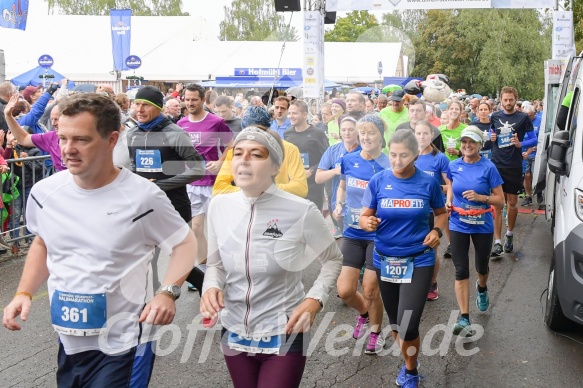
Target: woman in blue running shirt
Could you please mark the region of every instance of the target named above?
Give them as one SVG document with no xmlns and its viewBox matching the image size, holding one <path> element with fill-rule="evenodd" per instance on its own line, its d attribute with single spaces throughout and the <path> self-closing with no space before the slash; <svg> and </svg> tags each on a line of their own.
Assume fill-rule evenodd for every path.
<svg viewBox="0 0 583 388">
<path fill-rule="evenodd" d="M 445 155 L 441 152 L 431 143 L 434 135 L 430 123 L 426 121 L 421 121 L 416 124 L 414 132 L 418 143 L 419 151 L 419 155 L 415 163 L 416 167 L 429 175 L 434 177 L 439 183 L 442 188 L 442 193 L 447 194 L 447 188 L 450 182 L 447 177 L 447 173 L 449 165 L 449 161 Z M 435 266 L 430 289 L 428 294 L 427 299 L 432 301 L 438 299 L 439 295 L 438 293 L 437 278 L 440 266 L 440 261 L 436 254 Z M 429 219 L 429 225 L 432 229 L 434 225 L 434 217 L 433 212 L 430 212 Z M 448 233 L 447 224 L 446 222 L 446 233 Z"/>
<path fill-rule="evenodd" d="M 450 234 L 452 258 L 456 271 L 455 289 L 456 297 L 461 314 L 460 320 L 454 325 L 453 334 L 472 335 L 469 316 L 469 254 L 470 238 L 473 242 L 475 253 L 475 267 L 478 274 L 476 285 L 477 292 L 476 305 L 480 311 L 486 311 L 489 305 L 487 285 L 490 251 L 494 232 L 493 211 L 492 205 L 503 206 L 504 198 L 501 186 L 503 182 L 494 164 L 480 154 L 483 142 L 483 133 L 478 127 L 471 125 L 464 129 L 461 134 L 461 140 L 463 157 L 450 163 L 448 177 L 453 183 L 448 191 L 446 204 L 451 210 L 450 225 Z"/>
<path fill-rule="evenodd" d="M 379 293 L 376 272 L 372 262 L 374 235 L 374 231 L 363 231 L 359 224 L 359 218 L 362 206 L 362 199 L 370 179 L 376 174 L 390 167 L 389 159 L 382 151 L 386 126 L 385 122 L 377 115 L 369 114 L 360 119 L 356 126 L 362 149 L 344 156 L 341 163 L 341 179 L 336 197 L 337 201 L 333 216 L 337 221 L 344 213 L 344 226 L 342 246 L 343 262 L 342 270 L 337 282 L 338 294 L 347 305 L 355 309 L 358 313 L 352 338 L 359 339 L 367 332 L 367 324 L 371 324 L 371 331 L 364 354 L 375 354 L 383 349 L 384 338 L 380 336 L 383 311 L 382 303 Z M 362 294 L 358 292 L 358 281 L 363 265 L 365 268 L 362 286 L 363 290 Z"/>
<path fill-rule="evenodd" d="M 438 247 L 447 218 L 442 191 L 438 181 L 414 166 L 419 152 L 417 140 L 412 132 L 406 128 L 394 132 L 389 144 L 389 157 L 392 168 L 377 174 L 371 179 L 362 201 L 363 206 L 360 218 L 360 225 L 363 230 L 371 232 L 376 231 L 374 243 L 373 262 L 376 269 L 380 292 L 391 326 L 393 338 L 399 343 L 405 362 L 397 376 L 396 382 L 398 386 L 417 387 L 420 379 L 417 369 L 417 361 L 420 343 L 419 332 L 419 324 L 433 276 L 435 257 L 434 250 Z M 430 229 L 428 221 L 431 208 L 435 215 L 435 228 Z M 402 321 L 407 327 L 401 327 Z"/>
<path fill-rule="evenodd" d="M 328 202 L 330 212 L 333 212 L 336 206 L 336 195 L 340 180 L 341 169 L 340 165 L 343 156 L 352 152 L 359 151 L 360 149 L 356 127 L 357 120 L 351 116 L 345 115 L 340 120 L 340 136 L 343 141 L 330 146 L 324 153 L 320 161 L 315 177 L 316 184 L 323 184 L 331 180 L 332 194 Z M 335 229 L 334 237 L 337 238 L 341 237 L 343 229 L 341 219 L 337 219 L 333 217 L 334 221 Z"/>
</svg>

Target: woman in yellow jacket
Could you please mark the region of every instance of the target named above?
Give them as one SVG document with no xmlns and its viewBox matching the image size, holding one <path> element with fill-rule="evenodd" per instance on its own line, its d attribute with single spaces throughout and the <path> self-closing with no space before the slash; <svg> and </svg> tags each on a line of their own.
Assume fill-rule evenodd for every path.
<svg viewBox="0 0 583 388">
<path fill-rule="evenodd" d="M 285 158 L 282 163 L 278 174 L 275 178 L 275 182 L 278 188 L 285 191 L 303 198 L 307 196 L 308 190 L 307 181 L 303 165 L 298 148 L 294 145 L 282 139 L 284 150 Z M 240 189 L 233 184 L 234 178 L 232 175 L 231 162 L 233 155 L 233 150 L 229 150 L 220 170 L 213 187 L 213 196 L 239 191 Z M 271 118 L 268 112 L 264 108 L 257 106 L 252 106 L 247 109 L 242 118 L 242 129 L 252 125 L 267 130 L 270 126 L 270 122 Z"/>
</svg>

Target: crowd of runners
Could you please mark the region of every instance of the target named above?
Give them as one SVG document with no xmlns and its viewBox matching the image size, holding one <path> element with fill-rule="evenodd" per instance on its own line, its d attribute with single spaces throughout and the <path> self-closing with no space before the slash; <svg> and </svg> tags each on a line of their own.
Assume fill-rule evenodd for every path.
<svg viewBox="0 0 583 388">
<path fill-rule="evenodd" d="M 30 183 L 23 202 L 12 201 L 12 228 L 20 228 L 20 214 L 25 214 L 26 227 L 33 235 L 20 284 L 11 303 L 4 309 L 3 326 L 16 331 L 29 316 L 34 293 L 47 281 L 53 326 L 59 335 L 57 386 L 147 386 L 153 370 L 155 327 L 171 323 L 184 281 L 190 291 L 199 291 L 204 326 L 222 325 L 220 346 L 234 387 L 298 387 L 306 364 L 312 322 L 330 298 L 338 298 L 355 310 L 354 339 L 367 336 L 365 354 L 374 356 L 384 348 L 383 314 L 387 313 L 391 336 L 403 352 L 403 366 L 394 374 L 398 387 L 419 386 L 419 326 L 426 301 L 438 301 L 440 261 L 451 258 L 455 269 L 455 284 L 440 284 L 454 289 L 461 317 L 451 329 L 455 335 L 472 336 L 470 301 L 482 312 L 489 310 L 488 277 L 490 260 L 500 260 L 513 250 L 518 206 L 532 206 L 531 171 L 542 107 L 539 101 L 520 101 L 514 87 L 502 87 L 499 99 L 455 96 L 436 104 L 398 90 L 377 96 L 333 91 L 322 104 L 276 93 L 218 93 L 196 84 L 180 85 L 163 92 L 153 86 L 140 87 L 133 99 L 103 84 L 93 93 L 68 93 L 66 80 L 45 89 L 30 86 L 19 92 L 11 83 L 0 84 L 0 133 L 5 136 L 0 162 L 38 154 L 51 155 L 47 176 Z M 301 272 L 315 260 L 322 265 L 315 282 L 304 287 Z M 172 252 L 166 272 L 158 277 L 157 264 L 161 249 Z M 470 241 L 473 245 L 477 280 L 474 293 L 470 287 Z M 507 226 L 503 232 L 503 208 L 507 213 Z M 448 245 L 437 254 L 441 241 Z"/>
</svg>

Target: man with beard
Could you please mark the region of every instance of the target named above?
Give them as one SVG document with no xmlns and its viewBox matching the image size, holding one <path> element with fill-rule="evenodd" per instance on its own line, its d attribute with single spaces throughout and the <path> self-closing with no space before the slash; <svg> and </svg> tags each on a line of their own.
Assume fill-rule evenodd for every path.
<svg viewBox="0 0 583 388">
<path fill-rule="evenodd" d="M 205 263 L 207 256 L 207 243 L 204 230 L 206 215 L 212 194 L 212 189 L 218 173 L 227 154 L 228 150 L 232 148 L 233 140 L 233 133 L 221 117 L 208 112 L 204 108 L 204 88 L 197 84 L 191 84 L 185 87 L 184 100 L 189 114 L 177 123 L 189 136 L 193 146 L 198 153 L 203 156 L 206 162 L 206 173 L 203 178 L 189 184 L 187 190 L 191 206 L 192 228 L 197 241 L 197 253 L 196 258 L 199 263 Z M 195 291 L 191 286 L 190 290 Z"/>
<path fill-rule="evenodd" d="M 347 114 L 353 117 L 358 120 L 364 116 L 365 112 L 365 105 L 366 101 L 365 97 L 361 93 L 355 92 L 350 92 L 347 96 L 345 101 L 347 110 Z"/>
<path fill-rule="evenodd" d="M 495 207 L 496 212 L 494 236 L 495 240 L 491 256 L 495 260 L 500 260 L 503 249 L 507 254 L 513 251 L 513 231 L 516 221 L 518 196 L 523 189 L 522 170 L 522 147 L 529 148 L 537 145 L 537 139 L 534 135 L 532 122 L 527 114 L 516 110 L 516 103 L 518 96 L 516 89 L 512 87 L 503 87 L 501 91 L 501 102 L 502 110 L 494 112 L 491 116 L 491 140 L 487 141 L 484 148 L 492 147 L 492 161 L 497 168 L 503 180 L 502 188 L 504 193 L 508 217 L 508 225 L 503 248 L 501 243 L 502 217 L 502 207 Z"/>
</svg>

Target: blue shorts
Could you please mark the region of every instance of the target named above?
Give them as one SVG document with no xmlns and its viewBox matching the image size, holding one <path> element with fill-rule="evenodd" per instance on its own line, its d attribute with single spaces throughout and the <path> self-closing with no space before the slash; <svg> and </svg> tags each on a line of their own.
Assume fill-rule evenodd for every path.
<svg viewBox="0 0 583 388">
<path fill-rule="evenodd" d="M 109 355 L 97 350 L 68 355 L 65 353 L 63 345 L 59 343 L 57 378 L 57 384 L 58 388 L 73 387 L 111 388 L 126 387 L 147 387 L 152 373 L 155 357 L 153 350 L 154 342 L 147 342 L 118 355 Z"/>
<path fill-rule="evenodd" d="M 532 173 L 533 169 L 534 162 L 535 160 L 535 156 L 530 156 L 529 154 L 529 157 L 525 160 L 523 160 L 523 174 L 525 174 Z"/>
</svg>

